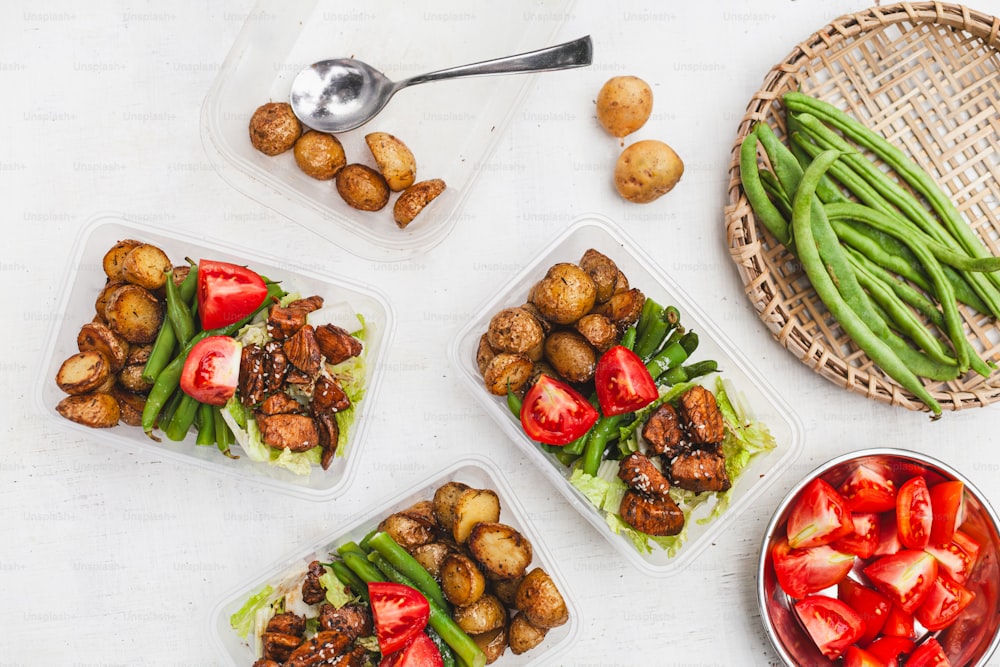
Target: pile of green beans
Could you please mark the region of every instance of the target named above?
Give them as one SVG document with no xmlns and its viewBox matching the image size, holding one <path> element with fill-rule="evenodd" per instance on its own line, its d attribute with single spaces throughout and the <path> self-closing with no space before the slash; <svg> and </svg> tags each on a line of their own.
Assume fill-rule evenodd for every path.
<svg viewBox="0 0 1000 667">
<path fill-rule="evenodd" d="M 924 380 L 952 381 L 971 371 L 988 377 L 996 367 L 980 357 L 966 337 L 959 308 L 960 303 L 990 318 L 1000 318 L 1000 258 L 992 256 L 933 179 L 907 156 L 874 131 L 832 105 L 797 91 L 783 96 L 789 134 L 786 146 L 764 122 L 754 126 L 741 145 L 739 165 L 743 189 L 757 220 L 797 258 L 821 301 L 854 343 L 888 376 L 926 405 L 936 419 L 942 409 L 927 389 Z M 766 165 L 757 159 L 762 146 Z M 888 174 L 867 153 L 888 167 Z"/>
</svg>

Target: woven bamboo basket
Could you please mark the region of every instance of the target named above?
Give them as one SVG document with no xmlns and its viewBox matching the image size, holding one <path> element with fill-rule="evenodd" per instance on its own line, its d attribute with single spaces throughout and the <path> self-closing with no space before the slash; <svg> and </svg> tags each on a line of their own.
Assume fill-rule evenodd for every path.
<svg viewBox="0 0 1000 667">
<path fill-rule="evenodd" d="M 904 150 L 944 188 L 965 218 L 995 255 L 1000 254 L 1000 28 L 1000 19 L 961 6 L 932 2 L 917 2 L 878 7 L 838 18 L 796 46 L 786 58 L 772 68 L 749 103 L 732 150 L 726 211 L 727 241 L 750 301 L 773 336 L 806 365 L 835 384 L 881 402 L 920 411 L 927 407 L 888 377 L 847 337 L 819 299 L 795 259 L 756 221 L 740 185 L 739 146 L 753 124 L 764 121 L 784 138 L 784 113 L 779 99 L 787 91 L 798 89 L 842 108 Z M 986 378 L 972 372 L 952 382 L 924 382 L 945 411 L 981 407 L 1000 400 L 1000 370 Z M 986 361 L 1000 362 L 1000 326 L 990 318 L 962 306 L 962 315 L 969 340 Z"/>
</svg>

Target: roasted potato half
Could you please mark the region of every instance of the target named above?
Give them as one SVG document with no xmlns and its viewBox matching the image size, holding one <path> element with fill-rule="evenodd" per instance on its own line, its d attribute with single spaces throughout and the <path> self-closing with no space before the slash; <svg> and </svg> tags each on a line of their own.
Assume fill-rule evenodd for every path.
<svg viewBox="0 0 1000 667">
<path fill-rule="evenodd" d="M 414 184 L 416 175 L 416 162 L 412 152 L 405 143 L 390 133 L 384 132 L 373 132 L 365 135 L 365 141 L 377 165 L 389 188 L 395 192 L 401 191 Z"/>
<path fill-rule="evenodd" d="M 105 308 L 105 318 L 110 329 L 132 343 L 149 343 L 155 340 L 163 320 L 164 314 L 163 304 L 147 289 L 133 284 L 124 284 L 115 289 L 108 298 Z"/>
<path fill-rule="evenodd" d="M 120 281 L 124 280 L 122 273 L 124 260 L 131 250 L 143 244 L 139 241 L 131 239 L 120 240 L 107 251 L 103 258 L 102 263 L 104 271 L 110 280 L 115 281 Z"/>
<path fill-rule="evenodd" d="M 456 624 L 468 634 L 473 635 L 481 634 L 505 626 L 507 622 L 507 611 L 504 605 L 494 596 L 487 593 L 469 605 L 458 607 L 453 611 L 453 618 Z"/>
<path fill-rule="evenodd" d="M 484 375 L 484 381 L 491 394 L 502 396 L 507 394 L 508 388 L 515 393 L 519 392 L 531 377 L 534 365 L 531 359 L 526 354 L 520 354 L 501 352 L 493 357 L 487 365 Z"/>
<path fill-rule="evenodd" d="M 141 421 L 142 413 L 145 406 L 145 396 L 128 391 L 119 385 L 115 385 L 109 393 L 114 397 L 118 404 L 120 413 L 120 421 L 125 424 L 132 426 L 141 426 Z"/>
<path fill-rule="evenodd" d="M 408 187 L 397 199 L 393 208 L 394 220 L 398 227 L 405 228 L 421 213 L 426 206 L 443 193 L 446 188 L 446 182 L 441 179 L 431 179 L 415 183 Z"/>
<path fill-rule="evenodd" d="M 411 554 L 417 562 L 435 578 L 440 578 L 441 568 L 446 557 L 453 552 L 453 548 L 443 542 L 430 542 L 414 548 Z"/>
<path fill-rule="evenodd" d="M 515 601 L 515 607 L 525 615 L 532 625 L 542 628 L 552 628 L 565 624 L 568 619 L 568 609 L 562 596 L 553 580 L 543 569 L 536 567 L 527 573 L 519 586 Z"/>
<path fill-rule="evenodd" d="M 471 530 L 467 542 L 470 553 L 492 579 L 507 579 L 518 578 L 524 575 L 534 555 L 531 544 L 519 531 L 508 525 L 493 520 L 478 522 Z"/>
<path fill-rule="evenodd" d="M 56 375 L 56 383 L 66 394 L 77 395 L 86 394 L 97 390 L 107 384 L 108 380 L 112 375 L 111 367 L 107 357 L 103 353 L 96 350 L 87 350 L 75 354 L 66 359 L 61 365 Z"/>
<path fill-rule="evenodd" d="M 578 266 L 589 275 L 595 284 L 597 303 L 602 303 L 608 300 L 614 293 L 618 278 L 619 270 L 615 262 L 601 252 L 591 248 L 586 251 L 579 261 Z"/>
<path fill-rule="evenodd" d="M 106 428 L 115 426 L 120 420 L 120 408 L 116 399 L 108 393 L 92 392 L 92 393 L 67 396 L 57 404 L 56 411 L 62 416 L 70 420 L 92 428 Z"/>
<path fill-rule="evenodd" d="M 77 337 L 77 345 L 80 352 L 93 350 L 100 352 L 107 358 L 112 373 L 117 373 L 128 361 L 131 349 L 129 343 L 123 338 L 115 333 L 107 326 L 100 322 L 93 322 L 82 325 Z"/>
<path fill-rule="evenodd" d="M 475 562 L 463 554 L 455 552 L 447 555 L 441 564 L 439 573 L 442 591 L 449 602 L 457 606 L 465 606 L 476 602 L 486 592 L 486 578 Z"/>
<path fill-rule="evenodd" d="M 404 512 L 398 512 L 387 517 L 379 523 L 378 530 L 388 533 L 398 544 L 408 551 L 433 541 L 436 537 L 435 531 L 432 525 L 421 519 L 410 515 Z"/>
<path fill-rule="evenodd" d="M 134 248 L 124 257 L 122 265 L 122 277 L 127 282 L 151 290 L 159 289 L 165 285 L 168 272 L 172 270 L 173 266 L 169 258 L 164 251 L 155 245 L 147 244 L 141 244 Z"/>
<path fill-rule="evenodd" d="M 508 628 L 508 644 L 514 654 L 519 655 L 536 647 L 543 641 L 549 629 L 539 627 L 532 624 L 523 613 L 513 615 Z"/>
<path fill-rule="evenodd" d="M 507 630 L 507 625 L 488 632 L 475 635 L 471 635 L 473 640 L 486 656 L 486 664 L 491 664 L 501 657 L 506 650 L 508 645 Z"/>
<path fill-rule="evenodd" d="M 454 520 L 452 527 L 452 534 L 457 544 L 464 544 L 477 525 L 481 523 L 493 523 L 499 520 L 501 509 L 499 498 L 495 492 L 489 489 L 467 489 L 458 496 L 452 509 Z"/>
<path fill-rule="evenodd" d="M 508 607 L 514 607 L 515 603 L 517 590 L 523 578 L 522 576 L 508 579 L 500 579 L 490 578 L 489 583 L 490 591 Z"/>
<path fill-rule="evenodd" d="M 594 308 L 594 313 L 606 315 L 621 331 L 638 321 L 645 299 L 644 294 L 637 288 L 632 288 L 628 290 L 616 293 L 606 302 Z"/>
<path fill-rule="evenodd" d="M 122 280 L 111 280 L 109 279 L 98 294 L 95 303 L 95 310 L 98 317 L 101 322 L 106 322 L 106 309 L 109 298 L 120 286 L 127 284 Z"/>
<path fill-rule="evenodd" d="M 477 348 L 476 357 L 477 366 L 481 375 L 485 375 L 487 369 L 491 360 L 496 356 L 496 351 L 490 345 L 488 341 L 488 335 L 485 333 L 480 337 Z"/>
<path fill-rule="evenodd" d="M 592 313 L 583 317 L 575 323 L 574 328 L 593 348 L 602 353 L 606 351 L 618 341 L 618 329 L 612 320 L 605 315 Z"/>
<path fill-rule="evenodd" d="M 149 392 L 153 385 L 153 383 L 146 381 L 142 376 L 145 366 L 144 364 L 128 364 L 121 369 L 117 376 L 118 382 L 127 390 L 134 393 L 145 394 Z"/>
<path fill-rule="evenodd" d="M 573 323 L 591 310 L 596 300 L 596 288 L 591 277 L 577 265 L 569 263 L 557 263 L 550 268 L 543 279 L 532 288 L 529 299 L 538 309 L 544 318 L 554 323 L 564 325 Z"/>
<path fill-rule="evenodd" d="M 455 481 L 450 481 L 437 488 L 432 501 L 434 514 L 439 524 L 444 530 L 451 532 L 455 522 L 455 507 L 460 496 L 471 487 L 461 482 Z"/>
</svg>

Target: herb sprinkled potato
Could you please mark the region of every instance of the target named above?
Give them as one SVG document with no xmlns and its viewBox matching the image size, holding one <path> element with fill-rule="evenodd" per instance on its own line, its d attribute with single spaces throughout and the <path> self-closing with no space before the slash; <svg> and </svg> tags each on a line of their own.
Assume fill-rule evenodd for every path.
<svg viewBox="0 0 1000 667">
<path fill-rule="evenodd" d="M 673 189 L 683 175 L 684 166 L 682 161 L 670 146 L 663 142 L 655 140 L 643 140 L 628 146 L 619 156 L 614 173 L 614 182 L 617 192 L 626 200 L 636 203 L 647 203 L 652 202 Z"/>
<path fill-rule="evenodd" d="M 596 300 L 596 287 L 591 277 L 577 265 L 569 263 L 559 263 L 552 266 L 547 272 L 544 278 L 533 287 L 529 300 L 540 312 L 543 317 L 556 324 L 570 324 L 576 321 L 591 310 Z"/>
<path fill-rule="evenodd" d="M 610 79 L 600 89 L 596 102 L 598 122 L 612 135 L 621 138 L 631 134 L 642 127 L 651 115 L 653 100 L 653 94 L 648 84 L 637 76 L 618 76 Z"/>
<path fill-rule="evenodd" d="M 416 183 L 407 188 L 397 199 L 393 208 L 394 219 L 398 227 L 405 228 L 419 215 L 428 204 L 439 196 L 446 188 L 445 180 L 437 179 L 431 179 Z"/>
<path fill-rule="evenodd" d="M 258 150 L 267 155 L 277 155 L 293 148 L 302 131 L 302 126 L 289 104 L 282 102 L 271 102 L 258 107 L 252 116 L 249 125 L 249 134 L 252 145 Z"/>
</svg>

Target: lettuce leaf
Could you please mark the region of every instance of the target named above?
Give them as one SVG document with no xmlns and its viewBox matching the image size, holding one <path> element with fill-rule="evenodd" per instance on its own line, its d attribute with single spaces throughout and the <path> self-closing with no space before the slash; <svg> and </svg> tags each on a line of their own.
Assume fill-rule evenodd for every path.
<svg viewBox="0 0 1000 667">
<path fill-rule="evenodd" d="M 248 599 L 238 611 L 231 615 L 230 620 L 231 627 L 238 633 L 241 638 L 246 639 L 254 625 L 254 621 L 258 611 L 268 607 L 274 590 L 269 584 Z"/>
</svg>

